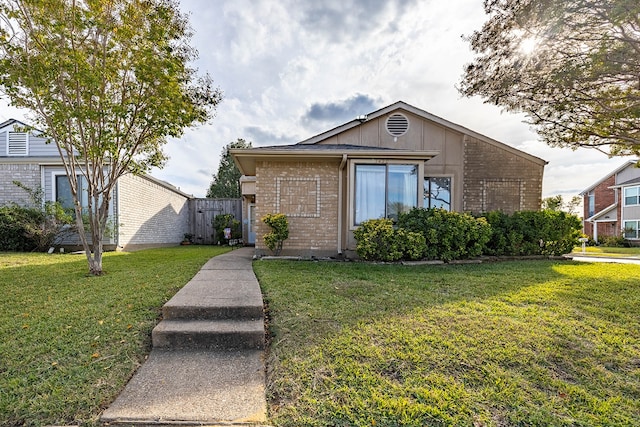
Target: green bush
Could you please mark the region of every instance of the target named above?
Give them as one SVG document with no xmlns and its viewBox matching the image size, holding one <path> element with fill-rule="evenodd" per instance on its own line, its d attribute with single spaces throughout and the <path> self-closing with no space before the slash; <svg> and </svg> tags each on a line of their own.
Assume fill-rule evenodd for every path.
<svg viewBox="0 0 640 427">
<path fill-rule="evenodd" d="M 42 208 L 25 207 L 13 204 L 0 207 L 0 250 L 28 252 L 45 250 L 54 245 L 58 237 L 63 231 L 64 226 L 71 223 L 72 219 L 65 214 L 57 203 L 47 202 Z"/>
<path fill-rule="evenodd" d="M 426 249 L 422 257 L 429 259 L 439 259 L 445 261 L 475 257 L 481 255 L 486 244 L 489 240 L 491 233 L 491 228 L 484 218 L 475 218 L 471 215 L 448 211 L 437 208 L 433 209 L 415 208 L 408 212 L 399 215 L 398 226 L 412 232 L 422 234 L 426 240 Z"/>
<path fill-rule="evenodd" d="M 630 242 L 622 236 L 603 236 L 598 238 L 598 245 L 609 247 L 630 247 L 632 246 Z"/>
<path fill-rule="evenodd" d="M 215 216 L 213 220 L 213 227 L 215 231 L 216 242 L 220 243 L 226 240 L 224 232 L 225 228 L 231 228 L 231 239 L 240 239 L 242 236 L 242 232 L 241 225 L 240 221 L 236 220 L 233 214 L 221 214 Z"/>
<path fill-rule="evenodd" d="M 393 222 L 389 219 L 375 219 L 364 221 L 354 232 L 354 236 L 357 242 L 356 251 L 359 257 L 365 260 L 376 261 L 385 261 L 390 262 L 400 260 L 403 254 L 402 249 L 398 243 L 396 232 L 393 227 Z"/>
<path fill-rule="evenodd" d="M 482 215 L 491 226 L 491 236 L 484 251 L 486 255 L 509 256 L 550 255 L 558 256 L 571 252 L 575 246 L 579 244 L 578 240 L 581 235 L 581 222 L 576 216 L 560 211 L 549 210 L 527 211 L 516 212 L 511 215 L 496 211 L 490 212 Z"/>
<path fill-rule="evenodd" d="M 278 213 L 276 214 L 268 214 L 260 219 L 273 230 L 271 232 L 264 235 L 263 238 L 266 246 L 277 256 L 281 253 L 284 240 L 285 240 L 289 237 L 288 220 L 285 214 Z"/>
</svg>

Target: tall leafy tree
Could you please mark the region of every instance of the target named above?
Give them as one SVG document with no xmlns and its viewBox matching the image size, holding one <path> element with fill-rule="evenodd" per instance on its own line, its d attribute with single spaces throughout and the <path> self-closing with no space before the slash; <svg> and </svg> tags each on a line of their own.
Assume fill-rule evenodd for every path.
<svg viewBox="0 0 640 427">
<path fill-rule="evenodd" d="M 636 0 L 483 0 L 488 19 L 480 30 L 473 33 L 469 39 L 476 57 L 466 68 L 459 90 L 466 96 L 480 95 L 488 102 L 504 107 L 506 110 L 525 113 L 544 141 L 553 146 L 592 147 L 612 155 L 640 155 L 640 3 Z"/>
<path fill-rule="evenodd" d="M 69 180 L 74 201 L 76 222 L 91 274 L 102 274 L 103 241 L 113 189 L 119 177 L 128 173 L 141 174 L 167 161 L 162 149 L 168 137 L 179 137 L 187 126 L 208 121 L 221 98 L 221 91 L 213 86 L 210 76 L 198 77 L 189 63 L 197 57 L 197 52 L 189 45 L 190 31 L 187 18 L 181 13 L 175 0 L 5 0 L 0 5 L 0 87 L 13 105 L 30 109 L 34 122 L 57 146 Z M 79 181 L 87 182 L 89 205 L 82 208 L 79 197 Z"/>
<path fill-rule="evenodd" d="M 251 148 L 252 144 L 240 138 L 237 141 L 227 144 L 224 148 L 221 154 L 219 165 L 217 173 L 213 175 L 212 181 L 208 190 L 206 196 L 212 198 L 237 198 L 241 197 L 241 190 L 239 181 L 241 174 L 233 160 L 229 150 L 235 148 Z"/>
</svg>

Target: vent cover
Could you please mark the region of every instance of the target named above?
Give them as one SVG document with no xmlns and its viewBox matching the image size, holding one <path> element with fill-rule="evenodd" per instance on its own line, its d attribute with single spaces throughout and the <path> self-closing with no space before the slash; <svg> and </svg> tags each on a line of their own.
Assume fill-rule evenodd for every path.
<svg viewBox="0 0 640 427">
<path fill-rule="evenodd" d="M 9 131 L 7 135 L 7 154 L 10 156 L 25 156 L 28 154 L 27 135 L 25 132 L 17 132 Z"/>
<path fill-rule="evenodd" d="M 403 135 L 408 131 L 409 127 L 409 122 L 408 118 L 404 115 L 399 113 L 396 113 L 389 116 L 386 121 L 386 129 L 388 133 L 396 138 Z"/>
</svg>

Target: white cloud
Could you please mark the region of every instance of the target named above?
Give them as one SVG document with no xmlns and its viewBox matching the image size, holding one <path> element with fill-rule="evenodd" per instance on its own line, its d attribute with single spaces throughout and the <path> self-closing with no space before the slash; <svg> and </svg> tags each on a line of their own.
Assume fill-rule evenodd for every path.
<svg viewBox="0 0 640 427">
<path fill-rule="evenodd" d="M 154 176 L 172 183 L 188 193 L 203 197 L 217 167 L 222 147 L 238 138 L 250 140 L 257 146 L 300 141 L 349 120 L 353 105 L 332 121 L 306 120 L 312 107 L 342 106 L 359 95 L 380 107 L 401 100 L 448 120 L 528 152 L 549 161 L 545 171 L 543 195 L 577 193 L 619 166 L 625 159 L 609 159 L 603 154 L 587 150 L 553 149 L 539 141 L 520 115 L 502 113 L 500 108 L 482 103 L 480 99 L 462 99 L 455 88 L 463 72 L 463 66 L 473 59 L 468 44 L 461 36 L 480 28 L 486 18 L 479 0 L 456 0 L 455 7 L 449 2 L 433 0 L 317 0 L 312 2 L 259 0 L 181 0 L 182 9 L 191 13 L 190 21 L 194 31 L 193 43 L 200 52 L 200 58 L 195 65 L 200 71 L 209 73 L 226 95 L 211 124 L 186 131 L 184 137 L 168 142 L 167 151 L 171 159 L 165 169 L 154 171 Z M 16 118 L 24 120 L 24 113 L 0 104 L 0 119 Z"/>
</svg>

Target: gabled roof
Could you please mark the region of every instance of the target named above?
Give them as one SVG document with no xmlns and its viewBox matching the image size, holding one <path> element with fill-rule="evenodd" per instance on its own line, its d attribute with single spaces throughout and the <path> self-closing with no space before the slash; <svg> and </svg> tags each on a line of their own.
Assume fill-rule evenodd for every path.
<svg viewBox="0 0 640 427">
<path fill-rule="evenodd" d="M 37 129 L 36 129 L 29 125 L 24 122 L 22 122 L 19 120 L 14 119 L 10 119 L 0 123 L 0 132 L 2 132 L 7 128 L 10 126 L 16 125 L 17 124 L 18 126 L 30 129 L 34 131 L 41 132 L 43 132 Z"/>
<path fill-rule="evenodd" d="M 629 165 L 634 164 L 638 162 L 638 160 L 628 160 L 619 167 L 602 178 L 580 193 L 579 194 L 583 196 L 592 190 L 611 177 L 617 174 L 628 167 Z"/>
<path fill-rule="evenodd" d="M 596 213 L 590 217 L 585 220 L 585 221 L 590 222 L 596 221 L 608 213 L 617 208 L 618 204 L 619 203 L 615 203 L 611 205 Z M 606 219 L 610 221 L 614 221 L 616 219 Z"/>
<path fill-rule="evenodd" d="M 396 110 L 401 109 L 435 123 L 473 137 L 484 142 L 507 150 L 543 165 L 549 164 L 548 162 L 540 158 L 483 135 L 467 128 L 434 115 L 426 111 L 413 106 L 402 101 L 398 101 L 388 106 L 384 107 L 365 116 L 362 119 L 358 118 L 332 129 L 300 142 L 297 145 L 315 144 L 341 133 L 361 125 L 366 121 L 384 116 Z"/>
</svg>

